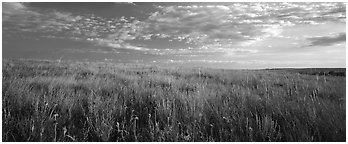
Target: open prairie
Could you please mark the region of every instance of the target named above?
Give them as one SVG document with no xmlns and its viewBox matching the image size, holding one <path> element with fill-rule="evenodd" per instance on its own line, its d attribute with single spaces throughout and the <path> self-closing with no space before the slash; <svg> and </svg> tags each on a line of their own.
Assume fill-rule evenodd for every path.
<svg viewBox="0 0 348 144">
<path fill-rule="evenodd" d="M 146 65 L 81 62 L 70 63 L 50 61 L 10 60 L 3 60 L 2 65 L 2 141 L 9 141 L 346 141 L 346 84 L 345 69 L 325 69 L 328 74 L 308 72 L 304 69 L 300 70 L 230 70 L 199 68 L 164 68 Z"/>
</svg>

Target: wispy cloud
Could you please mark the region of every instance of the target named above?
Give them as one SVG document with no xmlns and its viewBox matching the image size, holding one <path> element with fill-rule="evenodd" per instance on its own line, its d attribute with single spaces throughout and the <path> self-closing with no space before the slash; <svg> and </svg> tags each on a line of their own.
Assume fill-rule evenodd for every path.
<svg viewBox="0 0 348 144">
<path fill-rule="evenodd" d="M 4 2 L 3 5 L 3 11 L 2 9 L 3 17 L 3 22 L 6 22 L 7 21 L 12 17 L 16 15 L 27 14 L 31 15 L 35 14 L 33 15 L 38 15 L 38 13 L 35 13 L 29 10 L 28 9 L 23 3 L 13 2 Z"/>
<path fill-rule="evenodd" d="M 51 33 L 60 32 L 65 29 L 67 29 L 68 30 L 71 23 L 76 21 L 70 14 L 54 11 L 47 11 L 36 9 L 29 7 L 25 4 L 21 3 L 13 3 L 11 3 L 7 2 L 3 3 L 3 17 L 4 15 L 3 24 L 7 27 L 11 27 L 10 31 L 19 31 L 42 32 L 47 32 Z M 5 31 L 5 34 L 7 34 L 7 31 Z"/>
<path fill-rule="evenodd" d="M 130 50 L 145 51 L 150 51 L 150 49 L 148 48 L 138 46 L 134 46 L 130 44 L 122 42 L 120 43 L 116 41 L 108 39 L 94 38 L 88 38 L 87 41 L 89 41 L 97 45 L 102 46 L 110 47 L 116 49 L 126 49 Z"/>
</svg>

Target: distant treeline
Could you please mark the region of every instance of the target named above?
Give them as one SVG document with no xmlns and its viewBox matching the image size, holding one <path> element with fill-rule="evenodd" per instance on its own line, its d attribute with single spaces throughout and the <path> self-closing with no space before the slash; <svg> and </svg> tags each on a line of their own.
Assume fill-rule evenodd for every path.
<svg viewBox="0 0 348 144">
<path fill-rule="evenodd" d="M 311 75 L 318 75 L 335 76 L 341 76 L 345 77 L 346 75 L 346 69 L 344 68 L 304 68 L 300 69 L 290 68 L 278 68 L 276 69 L 265 69 L 267 70 L 271 70 L 284 71 L 297 73 Z"/>
</svg>

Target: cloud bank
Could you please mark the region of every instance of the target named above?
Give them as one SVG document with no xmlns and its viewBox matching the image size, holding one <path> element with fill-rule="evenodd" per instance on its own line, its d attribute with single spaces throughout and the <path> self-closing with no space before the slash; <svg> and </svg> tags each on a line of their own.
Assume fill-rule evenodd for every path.
<svg viewBox="0 0 348 144">
<path fill-rule="evenodd" d="M 328 46 L 343 42 L 346 42 L 346 33 L 339 33 L 339 34 L 327 36 L 321 36 L 309 38 L 306 40 L 310 41 L 310 46 Z"/>
</svg>

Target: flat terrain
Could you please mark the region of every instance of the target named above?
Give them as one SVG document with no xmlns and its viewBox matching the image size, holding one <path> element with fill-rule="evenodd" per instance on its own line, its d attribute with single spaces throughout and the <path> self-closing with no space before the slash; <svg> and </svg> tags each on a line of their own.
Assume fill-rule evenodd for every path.
<svg viewBox="0 0 348 144">
<path fill-rule="evenodd" d="M 331 74 L 313 73 L 310 69 L 292 70 L 223 70 L 209 69 L 163 68 L 154 66 L 101 63 L 82 63 L 76 62 L 70 63 L 50 61 L 8 60 L 2 60 L 2 140 L 7 141 L 346 141 L 346 84 L 345 69 L 327 69 Z"/>
</svg>

